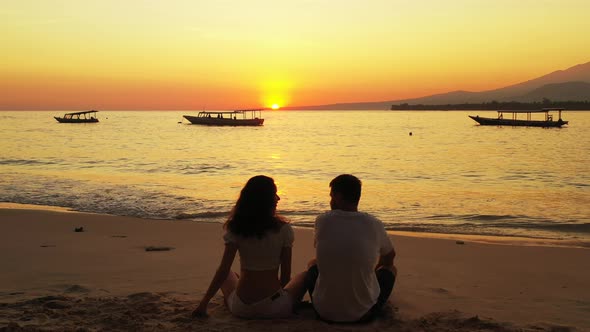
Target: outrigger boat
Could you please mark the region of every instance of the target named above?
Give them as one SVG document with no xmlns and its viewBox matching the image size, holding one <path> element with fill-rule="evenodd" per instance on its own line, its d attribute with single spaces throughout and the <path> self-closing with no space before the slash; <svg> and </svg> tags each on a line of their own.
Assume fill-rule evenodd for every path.
<svg viewBox="0 0 590 332">
<path fill-rule="evenodd" d="M 561 113 L 565 108 L 544 108 L 541 110 L 498 110 L 498 118 L 489 118 L 469 115 L 470 118 L 482 125 L 505 126 L 522 126 L 545 127 L 560 127 L 569 123 L 569 121 L 562 120 Z M 545 115 L 544 120 L 533 120 L 531 114 L 533 113 L 544 113 Z M 558 111 L 558 119 L 556 122 L 553 118 L 553 114 L 550 114 L 551 111 Z M 517 114 L 522 114 L 522 113 L 526 114 L 526 119 L 517 119 Z M 504 118 L 504 114 L 511 114 L 511 118 Z"/>
<path fill-rule="evenodd" d="M 54 117 L 58 122 L 63 123 L 95 123 L 99 122 L 98 118 L 95 116 L 98 111 L 94 110 L 89 111 L 85 111 L 79 112 L 67 113 L 62 117 Z"/>
<path fill-rule="evenodd" d="M 183 117 L 193 124 L 216 126 L 263 126 L 264 120 L 261 116 L 262 109 L 242 109 L 244 110 L 224 111 L 200 111 L 197 116 L 184 115 Z"/>
</svg>

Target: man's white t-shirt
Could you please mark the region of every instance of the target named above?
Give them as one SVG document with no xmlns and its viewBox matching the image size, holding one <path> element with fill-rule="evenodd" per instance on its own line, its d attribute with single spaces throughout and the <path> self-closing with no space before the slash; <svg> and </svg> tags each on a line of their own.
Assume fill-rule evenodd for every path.
<svg viewBox="0 0 590 332">
<path fill-rule="evenodd" d="M 380 288 L 375 273 L 375 267 L 381 255 L 388 254 L 393 248 L 392 244 L 381 221 L 367 213 L 332 210 L 317 217 L 315 224 L 315 235 L 316 255 L 319 274 L 313 293 L 313 306 L 323 319 L 340 322 L 350 322 L 359 320 L 376 303 L 380 292 Z"/>
</svg>

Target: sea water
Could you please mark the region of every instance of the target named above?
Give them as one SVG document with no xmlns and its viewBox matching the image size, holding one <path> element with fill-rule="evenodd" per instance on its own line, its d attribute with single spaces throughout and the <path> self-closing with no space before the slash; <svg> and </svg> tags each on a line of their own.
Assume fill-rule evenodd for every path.
<svg viewBox="0 0 590 332">
<path fill-rule="evenodd" d="M 295 225 L 312 227 L 316 215 L 329 209 L 329 181 L 341 173 L 352 173 L 363 181 L 363 192 L 359 208 L 380 218 L 388 229 L 401 231 L 561 239 L 590 244 L 590 112 L 572 111 L 562 114 L 571 123 L 563 128 L 544 128 L 479 126 L 466 115 L 495 116 L 495 111 L 263 111 L 264 127 L 213 127 L 193 125 L 182 119 L 182 114 L 197 115 L 190 111 L 105 111 L 97 113 L 101 122 L 94 124 L 59 124 L 52 117 L 65 113 L 60 111 L 1 111 L 0 116 L 0 201 L 66 207 L 81 211 L 160 219 L 223 222 L 246 181 L 254 175 L 263 174 L 275 178 L 281 199 L 277 209 Z"/>
</svg>

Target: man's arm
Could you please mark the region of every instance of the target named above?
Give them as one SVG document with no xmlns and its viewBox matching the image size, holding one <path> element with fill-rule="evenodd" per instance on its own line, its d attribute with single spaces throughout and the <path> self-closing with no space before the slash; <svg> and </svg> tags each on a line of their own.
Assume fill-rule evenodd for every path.
<svg viewBox="0 0 590 332">
<path fill-rule="evenodd" d="M 394 259 L 396 255 L 395 250 L 393 247 L 390 252 L 380 256 L 379 262 L 378 263 L 375 269 L 376 270 L 383 268 L 393 269 L 394 265 Z"/>
</svg>

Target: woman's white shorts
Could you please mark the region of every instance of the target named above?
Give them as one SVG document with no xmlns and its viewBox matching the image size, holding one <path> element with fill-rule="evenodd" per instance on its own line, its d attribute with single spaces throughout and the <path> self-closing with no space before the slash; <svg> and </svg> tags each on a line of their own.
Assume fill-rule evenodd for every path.
<svg viewBox="0 0 590 332">
<path fill-rule="evenodd" d="M 237 295 L 235 291 L 230 294 L 227 300 L 227 304 L 231 313 L 239 317 L 246 318 L 282 318 L 290 316 L 293 311 L 293 300 L 291 295 L 283 289 L 280 289 L 271 296 L 254 303 L 249 304 L 245 304 Z"/>
</svg>

